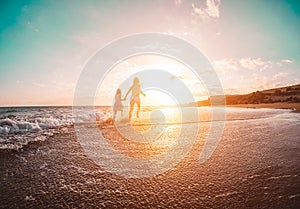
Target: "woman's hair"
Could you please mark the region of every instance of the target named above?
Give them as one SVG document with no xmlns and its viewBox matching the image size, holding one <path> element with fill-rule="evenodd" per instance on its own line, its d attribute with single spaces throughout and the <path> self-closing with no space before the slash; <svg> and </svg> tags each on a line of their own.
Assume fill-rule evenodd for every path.
<svg viewBox="0 0 300 209">
<path fill-rule="evenodd" d="M 116 94 L 117 96 L 117 94 L 121 94 L 121 89 L 117 89 Z"/>
<path fill-rule="evenodd" d="M 139 77 L 135 77 L 133 81 L 133 84 L 139 84 L 140 82 L 138 78 Z"/>
</svg>

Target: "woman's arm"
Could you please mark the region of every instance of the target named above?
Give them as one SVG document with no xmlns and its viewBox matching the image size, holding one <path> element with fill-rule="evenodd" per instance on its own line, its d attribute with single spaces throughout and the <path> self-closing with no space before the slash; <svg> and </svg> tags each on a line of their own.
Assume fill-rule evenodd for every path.
<svg viewBox="0 0 300 209">
<path fill-rule="evenodd" d="M 140 92 L 143 96 L 147 96 L 146 95 L 141 89 Z"/>
<path fill-rule="evenodd" d="M 127 92 L 124 98 L 125 101 L 126 99 L 126 98 L 132 89 L 132 85 Z"/>
</svg>

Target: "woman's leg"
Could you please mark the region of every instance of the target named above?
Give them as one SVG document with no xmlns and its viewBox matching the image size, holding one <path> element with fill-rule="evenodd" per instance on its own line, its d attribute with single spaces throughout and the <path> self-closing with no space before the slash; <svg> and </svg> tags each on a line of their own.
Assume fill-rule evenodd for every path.
<svg viewBox="0 0 300 209">
<path fill-rule="evenodd" d="M 134 100 L 131 100 L 130 103 L 129 117 L 129 121 L 131 118 L 132 114 L 135 102 Z"/>
<path fill-rule="evenodd" d="M 140 101 L 138 101 L 136 102 L 137 106 L 137 115 L 136 113 L 137 118 L 139 118 L 140 106 Z"/>
</svg>

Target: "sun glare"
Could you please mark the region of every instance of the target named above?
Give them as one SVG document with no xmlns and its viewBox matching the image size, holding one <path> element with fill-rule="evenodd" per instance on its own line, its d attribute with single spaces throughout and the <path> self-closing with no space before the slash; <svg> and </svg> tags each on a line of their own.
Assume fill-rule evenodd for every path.
<svg viewBox="0 0 300 209">
<path fill-rule="evenodd" d="M 169 95 L 162 91 L 156 90 L 145 90 L 146 97 L 143 98 L 143 104 L 146 106 L 176 106 L 177 104 L 175 100 Z"/>
<path fill-rule="evenodd" d="M 104 77 L 99 86 L 97 94 L 95 98 L 95 104 L 100 105 L 111 105 L 117 89 L 120 88 L 122 92 L 122 97 L 124 97 L 132 83 L 131 75 L 147 70 L 161 70 L 170 74 L 171 74 L 168 80 L 162 79 L 161 83 L 165 84 L 167 86 L 172 86 L 177 89 L 179 94 L 182 89 L 175 85 L 178 84 L 178 80 L 183 83 L 195 97 L 196 101 L 202 99 L 201 96 L 205 95 L 205 91 L 198 79 L 188 68 L 178 61 L 166 57 L 154 55 L 142 55 L 129 58 L 126 60 L 121 62 L 112 68 L 109 73 Z M 146 97 L 141 96 L 142 106 L 172 106 L 177 105 L 177 102 L 169 95 L 157 89 L 146 89 L 146 86 L 151 86 L 151 82 L 160 78 L 157 74 L 153 74 L 152 77 L 147 77 L 139 76 L 141 87 L 147 95 Z M 180 95 L 181 103 L 186 103 L 193 102 L 187 97 L 186 92 Z M 127 101 L 123 103 L 129 102 Z"/>
</svg>

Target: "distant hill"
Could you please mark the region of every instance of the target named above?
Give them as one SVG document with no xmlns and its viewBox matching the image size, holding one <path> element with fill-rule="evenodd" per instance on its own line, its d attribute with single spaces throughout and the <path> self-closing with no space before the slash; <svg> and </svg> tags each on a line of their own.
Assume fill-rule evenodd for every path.
<svg viewBox="0 0 300 209">
<path fill-rule="evenodd" d="M 248 104 L 257 104 L 278 103 L 300 103 L 300 84 L 299 84 L 297 85 L 296 85 L 266 90 L 253 92 L 254 93 L 239 95 L 225 95 L 227 105 Z M 199 101 L 195 103 L 191 103 L 188 105 L 197 106 L 209 106 L 211 103 L 210 98 L 207 100 Z M 224 97 L 222 96 L 214 96 L 214 101 L 218 101 L 218 97 Z"/>
</svg>

